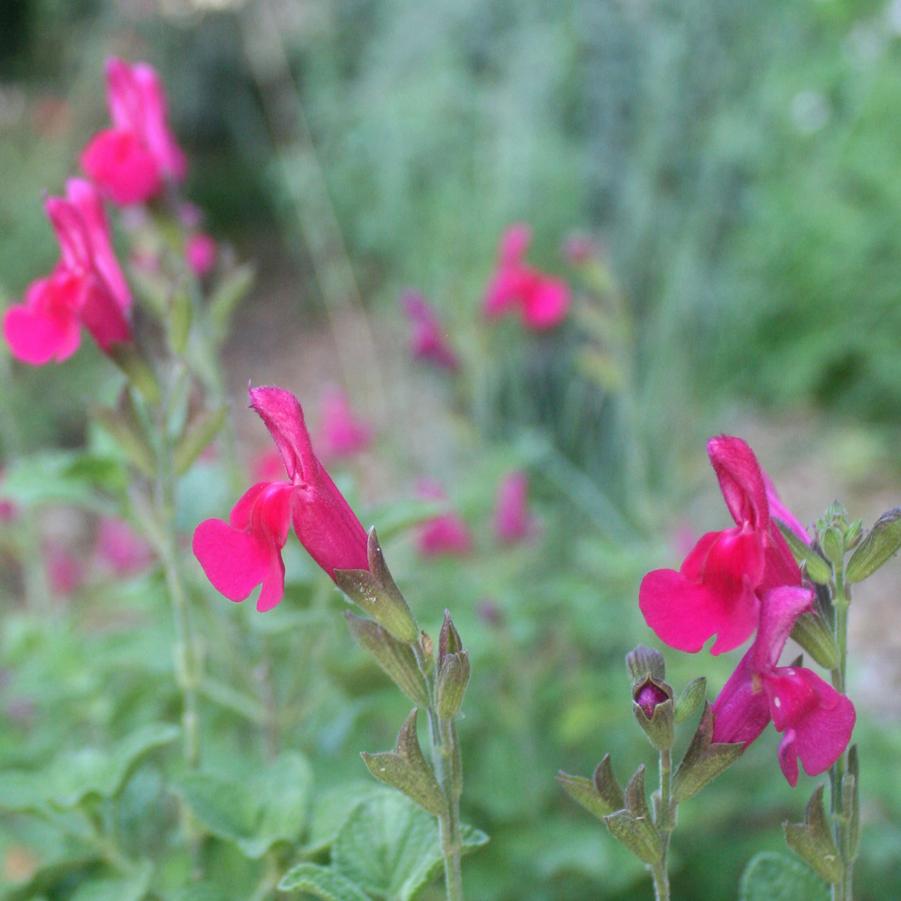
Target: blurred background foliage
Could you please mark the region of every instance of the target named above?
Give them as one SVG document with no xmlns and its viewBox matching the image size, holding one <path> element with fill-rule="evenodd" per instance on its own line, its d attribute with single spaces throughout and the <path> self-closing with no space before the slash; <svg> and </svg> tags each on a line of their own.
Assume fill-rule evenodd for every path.
<svg viewBox="0 0 901 901">
<path fill-rule="evenodd" d="M 188 194 L 206 211 L 208 228 L 258 264 L 259 286 L 243 308 L 226 365 L 237 398 L 249 376 L 315 394 L 324 375 L 345 382 L 384 433 L 378 464 L 350 476 L 372 521 L 411 490 L 405 469 L 442 476 L 471 523 L 487 522 L 498 476 L 516 464 L 530 469 L 543 527 L 540 544 L 498 554 L 483 534 L 475 560 L 422 564 L 402 537 L 389 544 L 389 559 L 423 622 L 434 629 L 449 606 L 475 661 L 462 733 L 467 773 L 465 816 L 493 837 L 464 867 L 472 898 L 644 898 L 643 877 L 598 826 L 564 799 L 551 778 L 558 767 L 587 773 L 608 749 L 619 775 L 649 751 L 632 723 L 622 655 L 648 635 L 633 600 L 643 571 L 676 561 L 672 528 L 687 519 L 696 533 L 723 522 L 700 449 L 710 432 L 746 427 L 804 519 L 813 519 L 844 480 L 874 519 L 887 483 L 897 484 L 901 383 L 901 3 L 848 0 L 799 3 L 683 0 L 429 0 L 246 0 L 15 0 L 0 7 L 0 294 L 9 301 L 54 260 L 55 246 L 39 202 L 44 190 L 58 191 L 87 135 L 103 121 L 102 64 L 110 52 L 152 61 L 167 83 L 174 127 L 192 160 Z M 159 584 L 106 588 L 84 609 L 60 610 L 59 628 L 43 632 L 18 613 L 4 633 L 3 665 L 17 672 L 14 690 L 37 705 L 2 748 L 7 762 L 49 754 L 59 736 L 120 735 L 130 722 L 174 716 L 166 621 L 152 615 Z M 249 659 L 263 647 L 278 661 L 276 694 L 291 701 L 282 742 L 310 755 L 318 782 L 363 778 L 356 751 L 390 746 L 405 705 L 353 648 L 335 611 L 342 605 L 297 558 L 284 609 L 261 620 L 197 589 L 212 623 L 238 634 Z M 488 334 L 476 314 L 503 227 L 519 219 L 535 227 L 534 261 L 578 280 L 560 250 L 573 230 L 592 235 L 631 310 L 634 339 L 631 401 L 572 370 L 581 338 L 570 329 L 536 341 L 505 325 Z M 743 863 L 757 850 L 780 847 L 782 819 L 798 818 L 804 798 L 776 777 L 772 732 L 699 802 L 685 805 L 674 848 L 676 897 L 731 898 Z M 2 358 L 2 457 L 86 442 L 84 407 L 106 372 L 98 353 L 87 348 L 63 367 L 24 371 Z M 859 897 L 897 897 L 900 797 L 894 767 L 901 741 L 897 702 L 886 713 L 884 680 L 901 674 L 862 670 L 856 689 L 875 700 L 860 718 L 867 828 Z M 397 295 L 412 285 L 436 303 L 471 362 L 464 391 L 420 386 L 403 366 Z M 246 724 L 210 716 L 211 756 L 251 764 L 265 749 L 248 745 Z M 229 504 L 210 469 L 185 484 L 185 529 Z M 733 662 L 668 654 L 676 688 L 703 670 L 718 687 Z M 153 763 L 132 793 L 159 791 Z M 708 494 L 685 508 L 704 478 Z M 127 657 L 130 676 L 110 683 Z"/>
</svg>

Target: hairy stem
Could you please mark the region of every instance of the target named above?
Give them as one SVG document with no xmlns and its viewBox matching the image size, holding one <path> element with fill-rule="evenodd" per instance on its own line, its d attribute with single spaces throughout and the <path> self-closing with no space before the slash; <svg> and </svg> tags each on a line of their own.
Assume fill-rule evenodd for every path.
<svg viewBox="0 0 901 901">
<path fill-rule="evenodd" d="M 842 794 L 842 782 L 847 769 L 847 750 L 837 760 L 830 771 L 831 814 L 835 841 L 842 861 L 842 880 L 831 887 L 833 901 L 853 901 L 853 857 L 851 853 L 850 824 L 855 811 L 845 810 Z M 850 599 L 842 567 L 836 567 L 833 594 L 834 618 L 834 634 L 839 654 L 838 665 L 831 672 L 832 683 L 837 691 L 845 693 L 847 662 L 847 630 Z"/>
<path fill-rule="evenodd" d="M 667 748 L 659 751 L 659 803 L 656 813 L 656 826 L 661 838 L 662 850 L 660 859 L 651 869 L 656 901 L 670 901 L 670 890 L 668 872 L 668 853 L 670 837 L 675 825 L 675 808 L 671 793 L 672 781 L 672 763 L 671 750 Z"/>
<path fill-rule="evenodd" d="M 438 818 L 440 844 L 444 864 L 446 901 L 463 901 L 464 897 L 462 878 L 462 834 L 459 807 L 459 802 L 462 789 L 462 765 L 459 745 L 453 720 L 440 717 L 436 709 L 434 674 L 429 675 L 424 655 L 417 642 L 413 647 L 420 669 L 427 678 L 430 698 L 428 712 L 429 730 L 433 764 L 437 780 L 445 801 L 445 808 Z"/>
<path fill-rule="evenodd" d="M 199 658 L 193 633 L 188 598 L 181 570 L 177 540 L 175 516 L 175 477 L 172 465 L 173 448 L 168 425 L 168 404 L 165 398 L 157 412 L 157 428 L 159 439 L 155 493 L 156 509 L 159 520 L 161 541 L 158 549 L 172 609 L 176 635 L 174 662 L 177 683 L 182 696 L 182 723 L 185 760 L 192 767 L 197 767 L 200 757 L 200 743 L 197 696 L 200 683 Z"/>
</svg>

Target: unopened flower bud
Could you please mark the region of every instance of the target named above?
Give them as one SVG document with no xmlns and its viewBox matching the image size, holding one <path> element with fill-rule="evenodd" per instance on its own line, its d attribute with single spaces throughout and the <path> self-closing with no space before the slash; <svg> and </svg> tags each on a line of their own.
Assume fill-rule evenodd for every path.
<svg viewBox="0 0 901 901">
<path fill-rule="evenodd" d="M 666 692 L 651 681 L 646 681 L 638 690 L 634 695 L 634 701 L 641 708 L 648 719 L 653 718 L 654 711 L 658 704 L 665 702 L 668 698 Z"/>
<path fill-rule="evenodd" d="M 633 687 L 633 712 L 637 721 L 652 743 L 659 751 L 671 748 L 673 741 L 673 731 L 674 709 L 672 688 L 647 676 L 643 681 Z"/>
</svg>

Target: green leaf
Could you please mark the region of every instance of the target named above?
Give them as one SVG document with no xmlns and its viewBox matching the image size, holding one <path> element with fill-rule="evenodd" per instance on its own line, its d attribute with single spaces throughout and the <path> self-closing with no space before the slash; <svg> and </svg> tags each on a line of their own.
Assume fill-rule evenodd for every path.
<svg viewBox="0 0 901 901">
<path fill-rule="evenodd" d="M 369 896 L 350 880 L 333 869 L 310 863 L 301 863 L 288 871 L 278 884 L 279 891 L 302 891 L 324 901 L 369 901 Z"/>
<path fill-rule="evenodd" d="M 773 852 L 763 852 L 757 854 L 747 865 L 741 878 L 739 890 L 739 901 L 828 901 L 829 892 L 825 885 L 804 864 L 785 855 Z"/>
<path fill-rule="evenodd" d="M 312 856 L 331 847 L 344 824 L 357 807 L 374 796 L 385 793 L 385 788 L 369 780 L 356 782 L 344 782 L 323 792 L 317 792 L 313 802 L 307 839 L 304 849 L 305 856 Z"/>
<path fill-rule="evenodd" d="M 43 451 L 14 461 L 4 473 L 3 490 L 4 497 L 23 507 L 31 507 L 54 503 L 72 504 L 91 507 L 96 505 L 96 489 L 101 487 L 116 491 L 125 487 L 125 478 L 121 466 L 113 458 L 65 451 Z"/>
<path fill-rule="evenodd" d="M 48 803 L 63 807 L 75 807 L 91 794 L 110 798 L 117 794 L 131 771 L 141 759 L 153 750 L 174 741 L 180 731 L 170 724 L 152 724 L 144 727 L 126 738 L 109 751 L 90 747 L 61 753 L 54 760 L 47 771 L 8 770 L 0 773 L 0 809 L 15 811 L 35 810 Z"/>
<path fill-rule="evenodd" d="M 300 839 L 308 818 L 309 799 L 312 785 L 312 774 L 306 759 L 296 752 L 289 752 L 282 755 L 251 780 L 239 782 L 225 776 L 203 772 L 189 773 L 180 780 L 176 789 L 198 819 L 213 835 L 235 844 L 245 856 L 255 860 L 263 857 L 272 846 L 280 842 L 297 843 Z"/>
<path fill-rule="evenodd" d="M 368 893 L 401 901 L 412 901 L 432 880 L 443 863 L 435 819 L 399 793 L 385 792 L 358 806 L 340 832 L 333 847 L 332 858 L 336 869 Z M 489 840 L 483 832 L 464 826 L 463 833 L 464 853 L 483 845 Z"/>
<path fill-rule="evenodd" d="M 114 879 L 92 879 L 81 884 L 71 897 L 71 901 L 141 901 L 145 896 L 149 888 L 153 872 L 153 865 L 148 860 L 134 874 L 126 878 Z"/>
<path fill-rule="evenodd" d="M 76 806 L 87 796 L 94 794 L 104 797 L 112 797 L 117 794 L 131 771 L 141 759 L 153 750 L 175 741 L 180 729 L 170 724 L 153 724 L 144 727 L 124 739 L 110 751 L 102 751 L 95 748 L 86 748 L 63 754 L 56 758 L 52 766 L 51 777 L 51 799 L 57 804 L 64 807 Z"/>
</svg>

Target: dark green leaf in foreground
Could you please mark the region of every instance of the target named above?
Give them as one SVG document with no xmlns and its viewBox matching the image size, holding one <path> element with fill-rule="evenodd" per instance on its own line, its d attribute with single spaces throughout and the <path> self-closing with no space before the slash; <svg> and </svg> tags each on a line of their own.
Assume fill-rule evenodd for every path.
<svg viewBox="0 0 901 901">
<path fill-rule="evenodd" d="M 435 877 L 442 864 L 436 820 L 397 792 L 385 792 L 358 806 L 340 832 L 333 847 L 333 867 L 368 893 L 401 901 L 412 901 Z M 464 853 L 484 845 L 489 840 L 485 834 L 469 827 L 463 827 Z"/>
<path fill-rule="evenodd" d="M 303 892 L 325 901 L 369 901 L 368 896 L 355 884 L 334 869 L 310 863 L 303 863 L 294 867 L 283 877 L 278 886 L 280 891 Z"/>
<path fill-rule="evenodd" d="M 180 780 L 177 790 L 202 824 L 214 835 L 236 844 L 245 856 L 258 860 L 277 842 L 294 843 L 300 841 L 308 819 L 312 774 L 306 759 L 296 752 L 287 752 L 268 765 L 252 779 L 239 781 L 222 775 L 201 772 L 188 774 Z"/>
<path fill-rule="evenodd" d="M 771 852 L 763 852 L 756 855 L 747 865 L 741 878 L 739 893 L 739 901 L 827 901 L 830 892 L 806 865 L 783 854 Z"/>
</svg>

